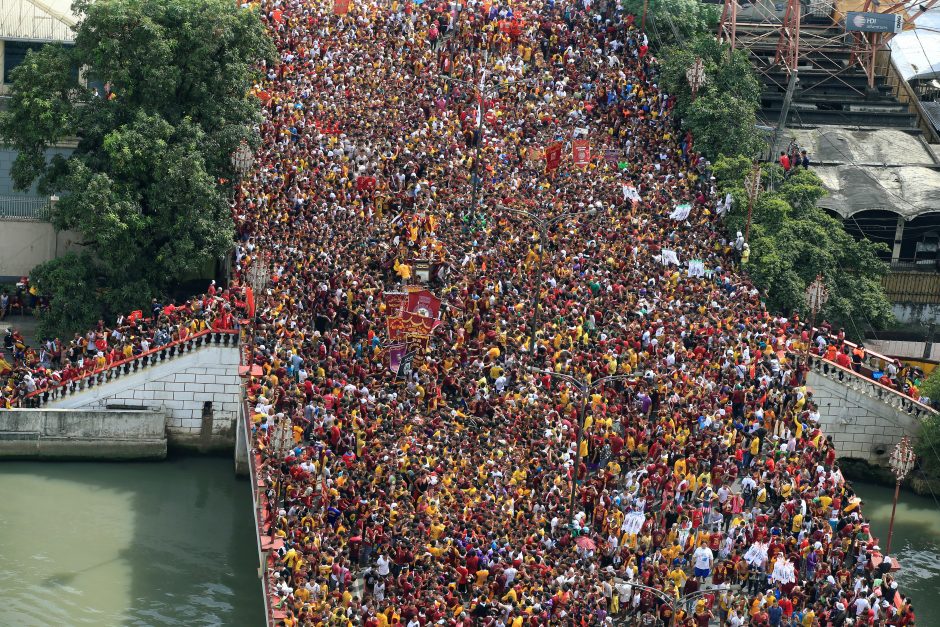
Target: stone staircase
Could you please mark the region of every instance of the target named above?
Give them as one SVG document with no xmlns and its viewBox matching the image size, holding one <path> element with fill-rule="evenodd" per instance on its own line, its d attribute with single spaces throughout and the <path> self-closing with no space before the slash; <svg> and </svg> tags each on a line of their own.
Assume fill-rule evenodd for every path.
<svg viewBox="0 0 940 627">
<path fill-rule="evenodd" d="M 231 450 L 237 438 L 236 423 L 241 407 L 243 370 L 238 330 L 206 330 L 179 341 L 171 343 L 54 386 L 38 390 L 19 401 L 20 408 L 68 410 L 87 413 L 134 410 L 152 410 L 162 412 L 166 418 L 166 432 L 171 446 L 202 451 L 217 450 Z"/>
<path fill-rule="evenodd" d="M 918 435 L 923 420 L 936 414 L 935 410 L 877 382 L 870 377 L 871 370 L 864 365 L 861 374 L 816 357 L 812 357 L 807 380 L 808 386 L 819 409 L 823 433 L 832 439 L 839 456 L 861 459 L 873 464 L 887 466 L 890 455 L 896 443 L 905 435 L 914 438 Z"/>
</svg>

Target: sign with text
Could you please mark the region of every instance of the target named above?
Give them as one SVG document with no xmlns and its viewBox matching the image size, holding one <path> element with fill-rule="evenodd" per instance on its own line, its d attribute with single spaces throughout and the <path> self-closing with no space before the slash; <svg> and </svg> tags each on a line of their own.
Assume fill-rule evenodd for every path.
<svg viewBox="0 0 940 627">
<path fill-rule="evenodd" d="M 346 15 L 349 10 L 351 0 L 334 0 L 333 10 L 335 15 Z"/>
<path fill-rule="evenodd" d="M 547 172 L 557 170 L 560 165 L 562 150 L 562 142 L 554 142 L 547 147 L 545 151 L 546 167 Z"/>
<path fill-rule="evenodd" d="M 846 12 L 845 27 L 847 31 L 878 33 L 900 33 L 903 28 L 903 17 L 899 14 L 884 14 L 869 12 Z"/>
</svg>

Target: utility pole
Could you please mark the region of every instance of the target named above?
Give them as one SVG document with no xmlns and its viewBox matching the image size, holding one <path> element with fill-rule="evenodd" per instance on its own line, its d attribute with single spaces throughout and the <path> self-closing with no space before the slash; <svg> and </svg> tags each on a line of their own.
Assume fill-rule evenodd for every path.
<svg viewBox="0 0 940 627">
<path fill-rule="evenodd" d="M 776 158 L 776 151 L 778 143 L 782 135 L 785 130 L 789 111 L 797 84 L 799 82 L 797 69 L 794 67 L 790 74 L 788 84 L 777 125 L 771 146 L 769 161 L 774 162 Z"/>
<path fill-rule="evenodd" d="M 761 171 L 759 162 L 754 161 L 750 175 L 745 180 L 745 184 L 748 195 L 748 207 L 747 220 L 745 234 L 745 243 L 749 243 L 749 236 L 752 220 L 752 213 L 755 200 L 759 193 L 761 178 Z"/>
</svg>

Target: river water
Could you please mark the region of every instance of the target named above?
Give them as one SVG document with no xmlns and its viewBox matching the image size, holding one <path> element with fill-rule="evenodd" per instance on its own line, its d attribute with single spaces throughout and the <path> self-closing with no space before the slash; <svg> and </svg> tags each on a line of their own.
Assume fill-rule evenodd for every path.
<svg viewBox="0 0 940 627">
<path fill-rule="evenodd" d="M 14 462 L 0 465 L 0 625 L 32 626 L 67 625 L 129 626 L 158 625 L 262 625 L 264 621 L 249 487 L 244 479 L 235 479 L 230 459 L 186 457 L 159 463 L 70 463 Z"/>
<path fill-rule="evenodd" d="M 901 590 L 910 597 L 920 625 L 940 625 L 940 520 L 940 505 L 931 497 L 923 498 L 902 490 L 896 512 L 891 554 L 899 559 L 902 569 L 896 574 Z M 886 548 L 894 488 L 858 482 L 853 482 L 854 489 L 863 500 L 863 512 L 872 522 L 872 533 L 880 539 L 882 549 Z"/>
<path fill-rule="evenodd" d="M 185 457 L 158 463 L 69 463 L 13 462 L 0 465 L 0 625 L 34 626 L 61 625 L 140 626 L 149 625 L 263 625 L 249 488 L 243 479 L 235 479 L 230 459 Z M 892 552 L 903 564 L 897 576 L 921 620 L 940 616 L 940 509 L 934 500 L 902 492 L 897 512 Z M 893 489 L 856 482 L 854 487 L 864 500 L 864 514 L 872 519 L 874 533 L 886 542 Z"/>
</svg>

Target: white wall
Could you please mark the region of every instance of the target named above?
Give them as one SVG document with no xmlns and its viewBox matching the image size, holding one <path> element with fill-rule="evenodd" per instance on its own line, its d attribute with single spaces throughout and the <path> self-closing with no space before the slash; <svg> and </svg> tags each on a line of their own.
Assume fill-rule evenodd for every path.
<svg viewBox="0 0 940 627">
<path fill-rule="evenodd" d="M 191 446 L 231 447 L 235 441 L 235 427 L 241 399 L 241 381 L 238 375 L 239 351 L 237 347 L 209 346 L 157 364 L 72 395 L 50 401 L 46 407 L 98 410 L 113 406 L 163 408 L 167 413 L 167 431 L 171 444 Z M 205 402 L 212 402 L 212 424 L 203 429 L 203 407 Z"/>
<path fill-rule="evenodd" d="M 60 256 L 71 250 L 81 248 L 77 245 L 81 240 L 80 234 L 72 231 L 56 232 L 51 223 L 46 222 L 0 219 L 0 277 L 16 277 L 28 275 L 35 266 Z"/>
<path fill-rule="evenodd" d="M 893 303 L 892 304 L 892 311 L 899 322 L 907 324 L 917 324 L 915 323 L 928 324 L 931 322 L 940 322 L 940 304 Z"/>
<path fill-rule="evenodd" d="M 915 359 L 923 359 L 923 355 L 926 344 L 925 342 L 892 340 L 877 340 L 865 339 L 865 347 L 882 354 L 889 356 L 905 357 Z M 932 345 L 928 359 L 940 361 L 940 342 L 936 342 Z"/>
<path fill-rule="evenodd" d="M 832 437 L 838 456 L 859 458 L 885 466 L 895 445 L 904 434 L 914 437 L 919 433 L 921 417 L 895 405 L 899 398 L 885 389 L 883 399 L 878 397 L 879 385 L 871 381 L 845 373 L 843 382 L 839 382 L 836 370 L 830 370 L 829 376 L 815 370 L 809 373 L 808 386 L 813 393 L 813 399 L 819 407 L 823 434 Z"/>
<path fill-rule="evenodd" d="M 161 411 L 104 411 L 98 412 L 52 409 L 13 409 L 0 412 L 0 458 L 26 458 L 73 459 L 78 458 L 101 459 L 164 459 L 168 450 L 165 426 L 166 418 Z"/>
</svg>

